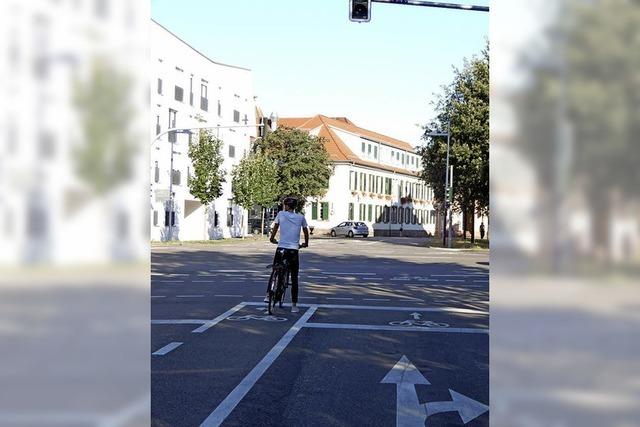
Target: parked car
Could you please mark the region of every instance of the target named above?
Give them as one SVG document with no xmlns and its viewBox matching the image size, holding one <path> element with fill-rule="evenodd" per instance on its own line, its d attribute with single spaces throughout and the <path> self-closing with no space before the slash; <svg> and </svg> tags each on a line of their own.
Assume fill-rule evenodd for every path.
<svg viewBox="0 0 640 427">
<path fill-rule="evenodd" d="M 363 222 L 350 221 L 346 221 L 339 224 L 331 229 L 330 233 L 332 237 L 341 236 L 353 237 L 357 235 L 360 235 L 366 238 L 369 234 L 369 229 L 367 225 Z"/>
</svg>

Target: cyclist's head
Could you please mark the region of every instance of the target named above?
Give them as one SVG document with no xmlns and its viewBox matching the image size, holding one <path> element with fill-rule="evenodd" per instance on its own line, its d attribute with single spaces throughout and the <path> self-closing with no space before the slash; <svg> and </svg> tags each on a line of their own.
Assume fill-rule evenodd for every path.
<svg viewBox="0 0 640 427">
<path fill-rule="evenodd" d="M 288 197 L 284 199 L 283 204 L 284 206 L 289 208 L 291 210 L 295 210 L 297 206 L 297 201 L 296 199 L 291 197 Z"/>
</svg>

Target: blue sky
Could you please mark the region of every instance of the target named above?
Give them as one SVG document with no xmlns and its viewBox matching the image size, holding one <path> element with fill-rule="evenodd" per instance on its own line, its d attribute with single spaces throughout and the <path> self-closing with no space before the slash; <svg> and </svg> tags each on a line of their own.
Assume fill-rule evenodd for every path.
<svg viewBox="0 0 640 427">
<path fill-rule="evenodd" d="M 453 75 L 452 66 L 462 66 L 463 59 L 480 53 L 489 34 L 489 13 L 461 11 L 389 4 L 372 3 L 372 22 L 360 24 L 348 20 L 348 0 L 180 0 L 152 0 L 152 17 L 215 61 L 246 67 L 253 71 L 254 92 L 264 113 L 276 112 L 281 117 L 309 116 L 319 114 L 348 117 L 359 126 L 416 144 L 422 131 L 415 124 L 425 124 L 432 118 L 433 112 L 430 102 L 443 84 L 450 82 Z M 487 0 L 475 0 L 474 4 L 488 5 Z"/>
</svg>

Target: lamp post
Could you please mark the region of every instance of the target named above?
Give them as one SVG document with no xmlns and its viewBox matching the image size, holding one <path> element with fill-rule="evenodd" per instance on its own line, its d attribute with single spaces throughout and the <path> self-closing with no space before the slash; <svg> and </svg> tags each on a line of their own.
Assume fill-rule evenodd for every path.
<svg viewBox="0 0 640 427">
<path fill-rule="evenodd" d="M 217 129 L 243 128 L 256 127 L 261 128 L 265 125 L 264 124 L 250 125 L 208 126 L 197 126 L 181 128 L 171 128 L 156 135 L 154 139 L 150 142 L 153 144 L 160 140 L 161 137 L 172 132 L 191 134 L 193 130 Z M 169 218 L 168 222 L 169 240 L 173 240 L 173 233 L 174 207 L 173 190 L 172 192 L 173 184 L 173 156 L 174 152 L 173 147 L 174 141 L 171 141 L 170 166 L 169 200 Z"/>
<path fill-rule="evenodd" d="M 443 247 L 447 241 L 447 215 L 449 215 L 450 220 L 450 224 L 452 224 L 451 217 L 451 204 L 448 199 L 449 179 L 449 168 L 450 146 L 450 122 L 447 122 L 447 132 L 436 132 L 426 133 L 425 136 L 436 137 L 440 137 L 447 136 L 447 152 L 446 159 L 445 178 L 444 197 L 445 209 L 443 221 Z M 449 229 L 449 236 L 448 247 L 451 248 L 451 226 Z"/>
</svg>

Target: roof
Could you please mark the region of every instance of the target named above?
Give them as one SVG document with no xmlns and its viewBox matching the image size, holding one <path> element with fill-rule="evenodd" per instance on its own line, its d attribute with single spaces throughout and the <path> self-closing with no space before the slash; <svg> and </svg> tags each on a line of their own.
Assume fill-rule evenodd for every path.
<svg viewBox="0 0 640 427">
<path fill-rule="evenodd" d="M 331 160 L 335 162 L 345 162 L 392 172 L 415 176 L 420 173 L 402 168 L 362 159 L 351 150 L 340 138 L 333 129 L 338 129 L 356 134 L 362 137 L 391 146 L 408 151 L 414 152 L 414 148 L 409 143 L 358 127 L 346 117 L 338 117 L 332 118 L 321 115 L 317 115 L 312 117 L 290 118 L 279 118 L 278 122 L 278 126 L 300 129 L 308 132 L 319 128 L 318 136 L 324 138 L 325 143 L 325 147 L 330 156 Z"/>
</svg>

